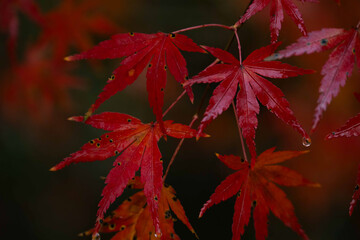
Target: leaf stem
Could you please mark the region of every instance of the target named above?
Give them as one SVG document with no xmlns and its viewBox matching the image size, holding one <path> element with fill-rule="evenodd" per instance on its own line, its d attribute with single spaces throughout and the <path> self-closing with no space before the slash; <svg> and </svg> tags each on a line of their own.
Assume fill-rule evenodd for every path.
<svg viewBox="0 0 360 240">
<path fill-rule="evenodd" d="M 241 46 L 239 38 L 237 31 L 237 28 L 234 28 L 234 35 L 236 36 L 237 44 L 238 44 L 239 58 L 240 66 L 242 63 L 241 48 Z"/>
<path fill-rule="evenodd" d="M 232 26 L 228 26 L 221 24 L 201 24 L 203 25 L 199 25 L 186 28 L 182 29 L 172 32 L 173 33 L 175 34 L 183 32 L 197 29 L 201 28 L 210 27 L 218 27 L 223 28 L 228 30 L 232 30 L 233 29 Z"/>
<path fill-rule="evenodd" d="M 246 153 L 245 144 L 243 138 L 241 129 L 239 125 L 239 122 L 237 114 L 235 105 L 234 101 L 232 101 L 232 105 L 236 121 L 239 133 L 239 135 L 241 142 L 243 154 L 245 161 L 249 162 L 248 161 Z"/>
<path fill-rule="evenodd" d="M 167 108 L 163 114 L 163 117 L 165 117 L 165 116 L 175 105 L 185 94 L 186 92 L 186 90 L 184 90 L 172 104 Z"/>
<path fill-rule="evenodd" d="M 182 138 L 178 144 L 175 150 L 167 167 L 166 171 L 164 175 L 163 180 L 165 183 L 165 180 L 168 174 L 169 170 L 175 159 L 185 139 L 186 138 Z M 194 123 L 198 118 L 198 116 L 199 115 L 195 114 L 192 119 L 189 125 L 190 129 Z"/>
</svg>

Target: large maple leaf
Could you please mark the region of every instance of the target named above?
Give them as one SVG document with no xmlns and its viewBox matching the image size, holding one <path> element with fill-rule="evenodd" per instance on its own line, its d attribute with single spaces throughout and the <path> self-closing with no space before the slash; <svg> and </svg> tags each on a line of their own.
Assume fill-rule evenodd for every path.
<svg viewBox="0 0 360 240">
<path fill-rule="evenodd" d="M 98 0 L 82 0 L 81 2 L 72 0 L 63 0 L 59 6 L 44 15 L 45 23 L 43 31 L 38 42 L 46 44 L 50 42 L 54 45 L 54 55 L 56 59 L 63 59 L 68 54 L 70 49 L 74 48 L 79 51 L 84 51 L 90 48 L 93 44 L 91 37 L 91 34 L 112 34 L 120 30 L 119 28 L 105 16 L 99 13 L 99 5 L 104 4 Z"/>
<path fill-rule="evenodd" d="M 303 35 L 307 36 L 307 33 L 303 19 L 299 10 L 292 0 L 253 0 L 244 14 L 237 23 L 239 25 L 246 21 L 258 12 L 264 9 L 271 1 L 270 15 L 270 19 L 271 41 L 276 43 L 279 34 L 284 17 L 284 10 L 288 14 L 295 23 Z M 302 2 L 318 2 L 318 0 L 299 0 Z"/>
<path fill-rule="evenodd" d="M 143 124 L 140 120 L 129 115 L 111 112 L 105 112 L 90 117 L 84 122 L 96 128 L 112 131 L 103 135 L 99 138 L 92 140 L 81 148 L 81 150 L 72 154 L 57 165 L 50 169 L 52 172 L 58 170 L 72 163 L 87 162 L 98 160 L 104 160 L 113 156 L 119 155 L 114 162 L 114 167 L 109 173 L 105 181 L 107 185 L 103 188 L 102 197 L 97 214 L 97 218 L 95 231 L 99 230 L 103 216 L 108 207 L 117 197 L 121 195 L 127 184 L 130 179 L 135 176 L 135 172 L 141 167 L 141 180 L 144 184 L 144 191 L 157 234 L 160 232 L 158 210 L 158 202 L 161 195 L 163 166 L 162 165 L 162 157 L 159 149 L 157 143 L 163 135 L 158 123 Z M 185 125 L 172 123 L 172 121 L 164 121 L 164 128 L 169 136 L 177 138 L 190 138 L 196 136 L 196 131 Z M 83 121 L 85 117 L 72 117 L 71 120 L 78 121 Z"/>
<path fill-rule="evenodd" d="M 155 228 L 151 216 L 151 212 L 146 202 L 146 197 L 143 191 L 138 192 L 126 200 L 108 217 L 103 220 L 99 229 L 99 233 L 117 233 L 110 239 L 113 240 L 127 239 L 150 240 L 160 239 L 165 240 L 176 239 L 180 239 L 174 230 L 174 220 L 177 219 L 172 216 L 172 213 L 188 227 L 190 231 L 195 234 L 194 230 L 186 216 L 185 212 L 179 200 L 176 196 L 175 190 L 169 185 L 162 186 L 161 198 L 159 200 L 159 215 L 161 235 L 155 235 Z M 143 185 L 138 182 L 140 182 L 139 177 L 136 177 L 130 181 L 128 187 L 131 188 L 143 188 Z M 92 229 L 78 235 L 83 236 L 87 236 L 92 234 L 94 237 L 98 236 L 98 232 L 93 231 L 96 229 Z"/>
<path fill-rule="evenodd" d="M 86 115 L 91 115 L 103 102 L 116 93 L 122 90 L 135 81 L 148 64 L 147 76 L 147 88 L 149 101 L 157 120 L 162 128 L 162 112 L 164 93 L 167 76 L 167 68 L 175 78 L 175 80 L 182 84 L 188 79 L 188 72 L 186 66 L 186 62 L 179 50 L 194 52 L 206 52 L 198 46 L 189 38 L 180 34 L 169 34 L 161 33 L 152 34 L 134 33 L 130 33 L 120 34 L 115 35 L 109 40 L 103 41 L 93 48 L 83 53 L 65 58 L 70 61 L 84 59 L 104 59 L 108 58 L 112 59 L 126 57 L 118 68 L 114 70 L 113 75 L 108 81 L 102 92 L 99 96 Z M 185 87 L 191 101 L 193 101 L 193 94 L 190 87 Z"/>
<path fill-rule="evenodd" d="M 289 107 L 289 104 L 281 90 L 265 79 L 262 76 L 273 78 L 286 78 L 304 74 L 312 73 L 313 71 L 299 68 L 283 63 L 276 61 L 264 61 L 264 59 L 273 53 L 280 43 L 276 43 L 253 51 L 242 63 L 229 53 L 220 49 L 203 46 L 208 51 L 224 63 L 210 66 L 196 76 L 189 80 L 188 84 L 203 83 L 221 82 L 214 91 L 199 128 L 198 132 L 201 133 L 209 123 L 229 107 L 235 97 L 238 87 L 240 88 L 236 97 L 236 108 L 239 126 L 242 130 L 242 133 L 245 138 L 253 160 L 256 158 L 255 140 L 255 130 L 258 124 L 257 115 L 259 112 L 259 105 L 257 99 L 280 119 L 294 128 L 307 140 L 308 136 L 296 119 Z"/>
<path fill-rule="evenodd" d="M 270 58 L 278 59 L 295 55 L 300 55 L 305 53 L 309 54 L 334 48 L 329 57 L 329 58 L 322 68 L 321 74 L 323 75 L 320 86 L 319 91 L 320 94 L 318 99 L 313 121 L 312 130 L 314 132 L 323 114 L 323 113 L 334 97 L 336 97 L 339 92 L 341 87 L 345 85 L 347 78 L 351 76 L 355 61 L 355 57 L 357 60 L 358 68 L 360 71 L 360 37 L 359 33 L 360 21 L 356 28 L 347 31 L 343 29 L 331 28 L 325 28 L 321 30 L 312 32 L 306 37 L 302 37 L 297 40 L 297 42 L 280 51 Z"/>
<path fill-rule="evenodd" d="M 17 40 L 19 32 L 19 24 L 18 13 L 19 11 L 23 13 L 38 24 L 42 25 L 44 24 L 44 20 L 42 15 L 37 4 L 32 0 L 1 0 L 0 5 L 0 31 L 7 33 L 8 35 L 7 47 L 10 55 L 10 59 L 15 62 L 16 58 L 16 48 Z"/>
<path fill-rule="evenodd" d="M 308 151 L 282 151 L 274 152 L 275 148 L 271 148 L 259 155 L 253 168 L 250 168 L 249 163 L 237 156 L 230 155 L 224 156 L 218 155 L 216 156 L 230 168 L 237 171 L 233 174 L 229 175 L 215 190 L 208 201 L 204 205 L 200 213 L 200 218 L 208 208 L 214 205 L 226 200 L 232 196 L 237 194 L 237 198 L 235 203 L 232 229 L 233 235 L 233 240 L 238 240 L 244 232 L 244 228 L 249 222 L 251 211 L 253 207 L 253 217 L 257 240 L 265 239 L 268 234 L 267 223 L 270 210 L 278 218 L 287 226 L 293 230 L 303 238 L 309 239 L 298 222 L 294 212 L 293 204 L 286 198 L 286 194 L 275 184 L 287 186 L 308 186 L 317 187 L 321 185 L 311 182 L 298 173 L 286 167 L 275 165 L 305 153 Z"/>
</svg>

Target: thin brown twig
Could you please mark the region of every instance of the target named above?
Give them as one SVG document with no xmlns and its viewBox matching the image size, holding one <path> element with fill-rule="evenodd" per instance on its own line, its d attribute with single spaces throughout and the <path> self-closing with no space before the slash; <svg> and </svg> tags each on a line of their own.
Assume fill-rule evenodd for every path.
<svg viewBox="0 0 360 240">
<path fill-rule="evenodd" d="M 164 118 L 165 116 L 176 104 L 185 94 L 186 92 L 186 90 L 184 90 L 172 104 L 164 111 L 163 116 Z"/>
<path fill-rule="evenodd" d="M 186 28 L 182 29 L 172 32 L 173 33 L 175 34 L 183 32 L 197 29 L 201 28 L 210 27 L 218 27 L 223 28 L 229 30 L 233 29 L 230 27 L 232 26 L 228 26 L 221 24 L 201 24 L 203 25 L 199 25 Z"/>
<path fill-rule="evenodd" d="M 185 139 L 186 138 L 182 138 L 178 144 L 174 152 L 168 165 L 165 173 L 163 179 L 164 182 L 168 174 L 169 170 L 175 159 Z M 190 129 L 194 123 L 198 118 L 198 116 L 199 115 L 195 114 L 192 119 L 192 120 L 189 125 Z"/>
</svg>

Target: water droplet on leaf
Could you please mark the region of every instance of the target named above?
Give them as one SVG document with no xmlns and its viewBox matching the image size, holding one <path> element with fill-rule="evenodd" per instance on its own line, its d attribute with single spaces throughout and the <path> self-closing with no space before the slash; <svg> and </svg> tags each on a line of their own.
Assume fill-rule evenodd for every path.
<svg viewBox="0 0 360 240">
<path fill-rule="evenodd" d="M 308 147 L 310 147 L 311 143 L 311 139 L 310 138 L 306 138 L 304 137 L 302 142 L 303 146 Z"/>
</svg>

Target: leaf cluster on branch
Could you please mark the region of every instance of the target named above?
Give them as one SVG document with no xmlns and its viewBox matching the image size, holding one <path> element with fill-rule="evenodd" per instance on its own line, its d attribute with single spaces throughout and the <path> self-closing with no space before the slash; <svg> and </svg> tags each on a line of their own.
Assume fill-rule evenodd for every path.
<svg viewBox="0 0 360 240">
<path fill-rule="evenodd" d="M 89 34 L 112 34 L 121 29 L 102 15 L 93 14 L 101 2 L 96 0 L 76 2 L 72 0 L 65 0 L 53 11 L 43 13 L 33 0 L 3 0 L 0 5 L 0 31 L 7 33 L 8 54 L 11 60 L 11 73 L 18 79 L 8 85 L 7 99 L 14 102 L 18 86 L 37 90 L 36 99 L 25 89 L 24 105 L 33 112 L 39 102 L 48 101 L 47 109 L 57 104 L 57 99 L 66 97 L 68 88 L 81 86 L 81 80 L 67 74 L 63 59 L 67 62 L 86 59 L 120 59 L 119 65 L 114 69 L 98 97 L 83 116 L 70 116 L 69 120 L 83 123 L 107 132 L 83 145 L 80 150 L 72 154 L 49 170 L 56 171 L 74 163 L 100 161 L 115 157 L 112 169 L 108 173 L 96 217 L 95 227 L 79 235 L 100 239 L 100 233 L 116 233 L 112 240 L 129 239 L 181 239 L 174 231 L 174 219 L 178 218 L 197 237 L 173 188 L 166 184 L 166 177 L 185 139 L 211 137 L 206 132 L 207 127 L 232 105 L 240 139 L 243 156 L 215 154 L 226 166 L 235 171 L 222 181 L 200 211 L 199 218 L 212 206 L 235 196 L 232 231 L 234 240 L 241 239 L 252 215 L 257 240 L 267 239 L 268 234 L 268 220 L 270 212 L 302 238 L 308 239 L 295 214 L 294 207 L 280 186 L 297 186 L 320 187 L 319 183 L 312 182 L 296 171 L 278 164 L 308 152 L 306 151 L 275 151 L 275 147 L 258 154 L 256 148 L 256 133 L 260 103 L 284 123 L 290 126 L 301 135 L 305 148 L 311 145 L 310 136 L 295 116 L 282 90 L 267 79 L 284 79 L 316 72 L 278 61 L 280 59 L 333 49 L 323 67 L 318 99 L 310 133 L 314 133 L 325 111 L 352 73 L 355 64 L 360 71 L 360 21 L 354 28 L 347 30 L 340 28 L 324 28 L 308 33 L 299 9 L 292 0 L 251 0 L 243 15 L 230 26 L 216 23 L 194 26 L 166 33 L 162 32 L 149 34 L 134 32 L 116 34 L 94 46 Z M 95 113 L 104 102 L 134 83 L 145 70 L 148 101 L 154 115 L 154 121 L 146 124 L 137 118 L 124 113 L 110 112 Z M 241 26 L 269 4 L 270 8 L 270 44 L 253 51 L 243 61 L 242 50 L 243 45 L 240 41 Z M 174 123 L 174 119 L 166 119 L 169 111 L 175 108 L 179 100 L 186 94 L 192 104 L 197 96 L 191 88 L 197 84 L 206 84 L 217 83 L 204 113 L 194 112 L 190 124 Z M 25 59 L 19 62 L 16 52 L 18 37 L 18 14 L 19 10 L 35 22 L 41 30 L 41 35 L 36 43 L 28 49 Z M 206 38 L 200 43 L 196 43 L 183 33 L 193 30 L 200 30 L 209 26 L 232 32 L 233 36 L 228 46 L 222 49 L 206 45 Z M 303 36 L 283 50 L 275 52 L 281 44 L 278 40 L 285 12 L 296 25 Z M 208 54 L 214 57 L 214 61 L 194 76 L 189 76 L 187 64 L 182 52 Z M 337 130 L 327 135 L 326 139 L 356 136 L 360 135 L 360 115 L 358 114 Z M 163 159 L 158 142 L 169 137 L 181 139 L 168 164 L 164 175 Z M 167 81 L 171 74 L 184 90 L 174 102 L 167 104 L 164 100 Z M 110 206 L 128 187 L 138 191 L 126 200 L 109 216 L 104 216 Z M 360 197 L 360 169 L 349 211 L 351 216 Z M 231 44 L 236 44 L 238 52 L 237 57 L 228 51 Z M 65 57 L 72 47 L 81 53 Z M 192 128 L 197 119 L 201 119 L 197 128 Z M 303 2 L 319 2 L 316 0 L 299 0 Z M 50 87 L 46 79 L 52 79 Z"/>
</svg>

